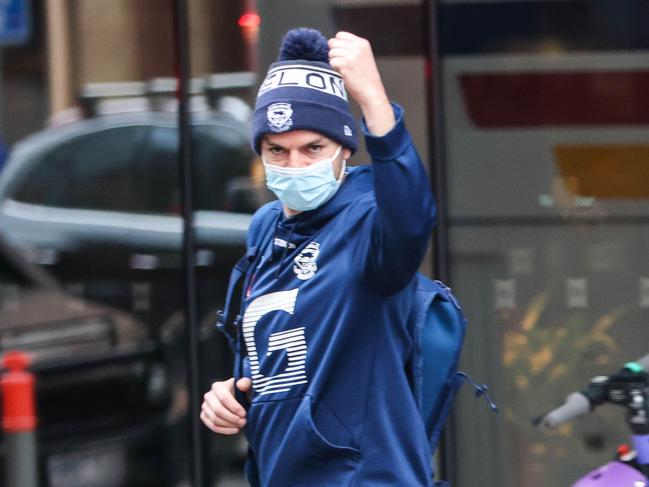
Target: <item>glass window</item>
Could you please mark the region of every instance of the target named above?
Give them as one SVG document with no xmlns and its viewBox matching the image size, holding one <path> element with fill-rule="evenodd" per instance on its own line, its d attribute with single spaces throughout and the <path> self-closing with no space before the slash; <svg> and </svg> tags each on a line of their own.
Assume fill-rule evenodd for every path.
<svg viewBox="0 0 649 487">
<path fill-rule="evenodd" d="M 194 128 L 192 153 L 196 172 L 196 205 L 198 210 L 215 210 L 251 213 L 262 204 L 270 199 L 263 183 L 254 177 L 254 168 L 258 163 L 253 160 L 254 154 L 249 146 L 246 134 L 237 133 L 230 128 L 206 125 L 198 125 Z"/>
<path fill-rule="evenodd" d="M 14 197 L 19 201 L 56 207 L 161 214 L 180 214 L 180 202 L 178 182 L 178 136 L 176 127 L 150 126 L 130 126 L 110 129 L 72 139 L 52 148 L 37 162 Z M 223 124 L 206 123 L 193 126 L 192 155 L 195 167 L 196 209 L 251 213 L 270 198 L 262 183 L 250 173 L 254 168 L 251 151 L 245 132 Z"/>
<path fill-rule="evenodd" d="M 121 127 L 83 136 L 69 140 L 48 152 L 36 163 L 16 195 L 18 201 L 68 208 L 76 208 L 121 211 L 144 211 L 140 190 L 143 184 L 137 165 L 133 163 L 145 141 L 148 131 L 147 127 Z"/>
<path fill-rule="evenodd" d="M 612 460 L 617 444 L 630 440 L 622 408 L 602 406 L 593 414 L 550 432 L 533 426 L 532 419 L 560 405 L 570 392 L 583 390 L 593 376 L 616 372 L 624 363 L 649 353 L 646 324 L 649 319 L 648 210 L 647 173 L 649 125 L 641 84 L 646 83 L 648 38 L 637 19 L 648 14 L 647 4 L 628 2 L 541 2 L 537 1 L 483 2 L 448 0 L 439 3 L 439 21 L 443 98 L 445 162 L 447 169 L 450 263 L 453 284 L 471 324 L 463 358 L 467 369 L 476 371 L 477 379 L 489 383 L 504 412 L 496 421 L 464 391 L 456 409 L 459 459 L 457 475 L 459 487 L 479 485 L 540 487 L 572 484 L 591 470 Z"/>
</svg>

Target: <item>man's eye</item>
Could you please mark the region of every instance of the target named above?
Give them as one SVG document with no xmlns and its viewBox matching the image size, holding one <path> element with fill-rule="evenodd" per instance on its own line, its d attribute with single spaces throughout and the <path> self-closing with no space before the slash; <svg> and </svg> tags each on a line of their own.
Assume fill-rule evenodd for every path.
<svg viewBox="0 0 649 487">
<path fill-rule="evenodd" d="M 324 146 L 315 144 L 310 146 L 310 150 L 313 152 L 320 152 Z"/>
<path fill-rule="evenodd" d="M 281 154 L 283 153 L 283 149 L 279 147 L 272 147 L 268 149 L 272 154 L 276 155 Z"/>
</svg>

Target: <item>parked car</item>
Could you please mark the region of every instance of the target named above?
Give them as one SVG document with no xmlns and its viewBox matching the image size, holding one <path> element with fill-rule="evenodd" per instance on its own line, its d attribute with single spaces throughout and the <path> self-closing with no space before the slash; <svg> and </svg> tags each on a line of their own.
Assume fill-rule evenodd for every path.
<svg viewBox="0 0 649 487">
<path fill-rule="evenodd" d="M 173 113 L 146 112 L 104 116 L 37 133 L 17 144 L 0 179 L 0 230 L 10 243 L 24 250 L 29 260 L 46 266 L 76 293 L 133 312 L 150 324 L 155 334 L 180 304 L 182 226 L 178 178 L 176 117 Z M 217 112 L 193 116 L 193 158 L 196 171 L 196 206 L 197 266 L 200 278 L 206 285 L 198 287 L 208 293 L 204 298 L 216 305 L 232 265 L 241 254 L 252 207 L 242 203 L 240 181 L 248 178 L 252 159 L 246 125 Z"/>
<path fill-rule="evenodd" d="M 0 241 L 0 356 L 10 350 L 22 350 L 29 354 L 36 379 L 36 407 L 38 419 L 38 458 L 41 487 L 92 486 L 96 487 L 147 486 L 171 485 L 172 473 L 161 460 L 170 457 L 166 442 L 169 404 L 171 399 L 167 371 L 159 345 L 149 337 L 147 326 L 127 313 L 68 295 L 42 270 L 24 261 L 21 256 Z M 0 432 L 0 456 L 5 457 L 5 445 Z M 4 478 L 3 468 L 4 462 L 0 462 L 0 485 Z"/>
<path fill-rule="evenodd" d="M 29 261 L 50 271 L 69 294 L 120 310 L 147 326 L 141 341 L 156 343 L 162 351 L 176 416 L 186 416 L 185 336 L 183 315 L 182 222 L 177 163 L 177 114 L 162 110 L 146 110 L 137 112 L 101 115 L 48 129 L 30 136 L 15 145 L 0 179 L 0 234 Z M 192 157 L 195 170 L 195 219 L 197 287 L 202 357 L 202 388 L 230 373 L 231 357 L 225 341 L 215 330 L 216 310 L 222 306 L 230 270 L 244 251 L 246 234 L 252 212 L 270 197 L 263 183 L 263 171 L 249 145 L 247 124 L 228 113 L 216 109 L 192 113 Z M 213 462 L 218 467 L 227 468 L 228 455 L 218 451 L 223 446 L 215 440 L 209 448 L 218 459 Z M 181 417 L 172 428 L 179 439 L 175 445 L 182 449 L 185 432 Z"/>
</svg>

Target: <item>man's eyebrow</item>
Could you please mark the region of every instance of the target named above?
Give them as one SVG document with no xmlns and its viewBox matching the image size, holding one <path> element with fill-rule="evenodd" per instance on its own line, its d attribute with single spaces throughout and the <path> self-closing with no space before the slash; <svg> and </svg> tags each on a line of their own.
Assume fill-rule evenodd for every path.
<svg viewBox="0 0 649 487">
<path fill-rule="evenodd" d="M 300 144 L 300 148 L 304 148 L 313 145 L 323 145 L 329 140 L 325 137 L 319 136 L 301 145 Z M 267 139 L 263 139 L 262 143 L 269 147 L 274 148 L 285 149 L 287 148 L 278 143 Z"/>
<path fill-rule="evenodd" d="M 326 144 L 328 140 L 326 137 L 319 136 L 313 139 L 312 139 L 301 145 L 300 144 L 300 149 L 303 149 L 308 148 L 314 145 L 324 145 Z"/>
<path fill-rule="evenodd" d="M 285 149 L 284 147 L 277 143 L 266 139 L 264 139 L 262 143 L 267 146 L 274 148 L 278 148 Z"/>
<path fill-rule="evenodd" d="M 328 140 L 324 137 L 318 137 L 302 145 L 305 147 L 311 145 L 316 145 L 314 144 L 322 145 L 326 143 L 327 141 Z"/>
</svg>

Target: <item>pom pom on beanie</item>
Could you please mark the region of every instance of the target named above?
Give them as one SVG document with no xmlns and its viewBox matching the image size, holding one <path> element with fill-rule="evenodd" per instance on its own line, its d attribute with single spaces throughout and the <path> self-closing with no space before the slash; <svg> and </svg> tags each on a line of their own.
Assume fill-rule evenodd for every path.
<svg viewBox="0 0 649 487">
<path fill-rule="evenodd" d="M 291 30 L 284 36 L 277 61 L 299 60 L 316 61 L 328 63 L 328 57 L 329 49 L 327 39 L 318 31 L 314 29 L 301 27 Z"/>
</svg>

